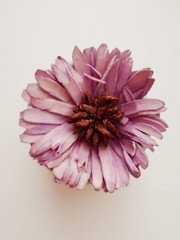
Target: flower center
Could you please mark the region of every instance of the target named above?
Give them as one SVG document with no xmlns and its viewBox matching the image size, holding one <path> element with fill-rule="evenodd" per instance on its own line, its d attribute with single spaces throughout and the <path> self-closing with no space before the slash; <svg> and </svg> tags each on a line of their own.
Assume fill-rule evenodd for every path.
<svg viewBox="0 0 180 240">
<path fill-rule="evenodd" d="M 80 104 L 74 109 L 74 113 L 71 118 L 71 123 L 75 125 L 76 132 L 78 132 L 80 137 L 85 139 L 88 142 L 95 146 L 101 141 L 107 146 L 109 138 L 120 138 L 121 135 L 117 127 L 117 123 L 123 118 L 123 113 L 119 105 L 119 98 L 112 96 L 105 92 L 101 97 L 92 98 L 86 91 L 82 96 Z"/>
</svg>

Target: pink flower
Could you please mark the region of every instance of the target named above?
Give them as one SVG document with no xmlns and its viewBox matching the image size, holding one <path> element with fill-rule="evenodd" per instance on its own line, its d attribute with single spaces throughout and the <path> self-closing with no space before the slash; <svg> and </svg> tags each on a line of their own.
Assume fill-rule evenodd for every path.
<svg viewBox="0 0 180 240">
<path fill-rule="evenodd" d="M 63 182 L 71 187 L 84 188 L 87 183 L 92 183 L 96 191 L 102 188 L 106 191 L 114 193 L 114 190 L 128 185 L 130 174 L 137 178 L 141 175 L 140 168 L 147 168 L 148 164 L 148 160 L 144 150 L 149 149 L 153 151 L 157 144 L 151 136 L 162 139 L 162 132 L 166 130 L 167 125 L 160 117 L 160 113 L 165 110 L 164 103 L 157 99 L 152 99 L 144 98 L 154 83 L 152 76 L 153 73 L 151 69 L 147 68 L 137 71 L 132 71 L 132 61 L 130 57 L 130 51 L 126 51 L 122 52 L 117 49 L 109 52 L 106 44 L 101 44 L 97 50 L 93 47 L 85 49 L 82 53 L 76 46 L 72 55 L 74 64 L 70 64 L 59 56 L 49 71 L 38 70 L 35 74 L 37 83 L 30 83 L 23 92 L 22 96 L 29 103 L 28 108 L 21 113 L 20 120 L 20 125 L 26 128 L 25 132 L 21 136 L 21 141 L 31 145 L 30 154 L 33 158 L 37 159 L 40 164 L 45 166 L 51 170 L 56 182 Z"/>
</svg>

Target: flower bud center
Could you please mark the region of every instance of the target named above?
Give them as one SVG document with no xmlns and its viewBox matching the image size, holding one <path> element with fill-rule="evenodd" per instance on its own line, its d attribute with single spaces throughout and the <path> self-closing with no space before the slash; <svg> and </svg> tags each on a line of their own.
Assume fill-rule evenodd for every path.
<svg viewBox="0 0 180 240">
<path fill-rule="evenodd" d="M 109 95 L 108 93 L 104 93 L 102 96 L 93 98 L 86 92 L 82 96 L 80 104 L 74 109 L 74 113 L 71 117 L 71 123 L 74 124 L 76 130 L 79 134 L 80 138 L 84 138 L 88 143 L 92 143 L 93 146 L 95 146 L 101 141 L 107 146 L 109 138 L 120 138 L 121 135 L 117 127 L 117 123 L 123 118 L 123 113 L 121 110 L 119 103 L 119 98 L 114 96 Z"/>
</svg>

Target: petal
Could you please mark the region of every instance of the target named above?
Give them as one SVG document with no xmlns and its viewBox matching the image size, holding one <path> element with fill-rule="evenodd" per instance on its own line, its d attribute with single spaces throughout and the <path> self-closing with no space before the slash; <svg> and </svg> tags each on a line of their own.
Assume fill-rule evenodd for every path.
<svg viewBox="0 0 180 240">
<path fill-rule="evenodd" d="M 132 141 L 128 139 L 124 138 L 122 138 L 121 141 L 121 143 L 126 150 L 127 152 L 130 156 L 134 156 L 134 155 L 136 151 L 136 146 L 135 142 Z"/>
<path fill-rule="evenodd" d="M 126 162 L 126 163 L 131 174 L 135 177 L 139 177 L 141 175 L 140 171 L 135 164 L 133 160 L 129 155 L 124 147 L 122 145 L 124 158 Z"/>
<path fill-rule="evenodd" d="M 116 51 L 115 59 L 116 59 L 115 63 L 111 69 L 108 75 L 107 79 L 107 83 L 108 91 L 114 95 L 119 95 L 121 91 L 126 83 L 131 73 L 132 67 L 132 61 L 130 57 L 130 51 L 128 50 L 121 53 L 120 51 Z"/>
<path fill-rule="evenodd" d="M 82 94 L 84 91 L 84 82 L 82 78 L 79 73 L 75 71 L 71 65 L 69 64 L 63 59 L 59 57 L 56 61 L 56 65 L 52 65 L 52 70 L 53 68 L 54 73 L 58 80 L 63 86 L 69 94 L 76 104 L 78 104 L 82 95 Z"/>
<path fill-rule="evenodd" d="M 116 173 L 113 161 L 113 158 L 110 151 L 109 146 L 99 145 L 98 148 L 98 152 L 101 164 L 103 175 L 104 180 L 106 185 L 107 190 L 110 192 L 114 192 L 114 191 L 116 187 Z"/>
<path fill-rule="evenodd" d="M 71 102 L 71 99 L 67 92 L 61 85 L 56 82 L 45 72 L 41 70 L 37 70 L 35 74 L 36 79 L 40 87 L 46 92 L 52 96 L 62 101 L 67 102 Z"/>
<path fill-rule="evenodd" d="M 135 99 L 132 93 L 129 89 L 125 87 L 124 89 L 123 87 L 123 94 L 125 98 L 126 102 L 131 102 L 135 100 Z"/>
<path fill-rule="evenodd" d="M 20 138 L 21 142 L 26 143 L 30 143 L 30 144 L 34 143 L 39 140 L 42 136 L 43 135 L 31 135 L 23 133 L 23 134 L 20 135 Z"/>
<path fill-rule="evenodd" d="M 58 166 L 68 157 L 69 157 L 71 149 L 70 147 L 69 149 L 58 157 L 53 159 L 54 160 L 52 160 L 48 162 L 46 162 L 46 166 L 49 168 L 54 168 Z"/>
<path fill-rule="evenodd" d="M 116 189 L 118 189 L 118 188 L 127 186 L 129 182 L 129 171 L 126 165 L 124 160 L 113 150 L 114 151 L 111 151 L 113 156 L 115 167 L 116 174 L 117 178 Z M 117 147 L 119 147 L 118 145 Z"/>
<path fill-rule="evenodd" d="M 83 53 L 86 57 L 88 59 L 88 63 L 94 67 L 95 67 L 96 63 L 96 56 L 97 52 L 95 48 L 93 47 L 89 48 L 84 49 Z"/>
<path fill-rule="evenodd" d="M 132 70 L 132 61 L 130 57 L 129 57 L 131 53 L 128 49 L 127 51 L 122 52 L 120 56 L 120 61 L 119 59 L 120 63 L 119 65 L 118 72 L 117 83 L 115 89 L 115 95 L 118 95 L 122 90 L 124 86 L 125 86 L 130 75 Z"/>
<path fill-rule="evenodd" d="M 30 103 L 30 98 L 31 98 L 29 94 L 26 90 L 23 90 L 21 97 L 28 103 Z"/>
<path fill-rule="evenodd" d="M 32 123 L 53 124 L 61 124 L 65 122 L 65 117 L 55 114 L 44 111 L 37 109 L 26 109 L 28 110 L 24 110 L 21 114 L 21 117 L 24 121 Z"/>
<path fill-rule="evenodd" d="M 96 61 L 96 68 L 103 76 L 104 71 L 105 73 L 105 68 L 107 63 L 107 59 L 109 55 L 107 48 L 107 45 L 105 44 L 101 44 L 97 50 Z"/>
<path fill-rule="evenodd" d="M 127 86 L 133 93 L 139 90 L 140 89 L 144 88 L 144 87 L 146 84 L 148 78 L 152 76 L 153 72 L 153 71 L 147 68 L 148 69 L 144 69 L 135 73 L 128 81 Z"/>
<path fill-rule="evenodd" d="M 64 116 L 71 116 L 73 114 L 73 110 L 75 107 L 74 105 L 60 101 L 52 99 L 46 98 L 42 99 L 38 98 L 31 98 L 31 105 L 34 107 L 39 108 L 39 109 L 48 111 L 48 112 L 60 114 Z"/>
<path fill-rule="evenodd" d="M 60 165 L 54 168 L 53 168 L 52 172 L 55 178 L 55 180 L 62 180 L 64 173 L 69 164 L 69 158 L 67 157 Z"/>
<path fill-rule="evenodd" d="M 147 124 L 152 126 L 157 129 L 161 132 L 165 131 L 167 126 L 165 125 L 167 124 L 164 125 L 159 118 L 155 119 L 154 119 L 153 115 L 152 118 L 150 114 L 150 116 L 145 115 L 147 116 L 137 117 L 131 120 L 136 123 L 138 123 Z"/>
<path fill-rule="evenodd" d="M 133 161 L 137 163 L 137 165 L 140 165 L 143 169 L 144 167 L 144 169 L 148 167 L 148 160 L 147 156 L 142 148 L 139 144 L 136 144 L 136 152 L 134 156 L 133 157 Z"/>
<path fill-rule="evenodd" d="M 142 132 L 147 133 L 145 134 L 151 135 L 160 139 L 164 138 L 163 137 L 163 136 L 160 131 L 156 128 L 148 124 L 144 123 L 134 123 L 133 121 L 133 125 L 134 127 Z"/>
<path fill-rule="evenodd" d="M 33 157 L 39 155 L 53 147 L 54 148 L 60 145 L 65 141 L 65 137 L 69 137 L 69 135 L 71 135 L 73 131 L 73 126 L 67 123 L 65 123 L 61 125 L 53 129 L 53 130 L 42 136 L 42 138 L 40 139 L 31 146 L 30 155 Z"/>
<path fill-rule="evenodd" d="M 101 166 L 100 162 L 100 158 L 99 158 L 97 150 L 94 148 L 92 148 L 91 151 L 91 161 L 92 167 L 91 165 L 92 171 L 92 177 L 91 182 L 93 185 L 95 189 L 96 190 L 100 190 L 103 184 L 103 179 Z"/>
<path fill-rule="evenodd" d="M 38 85 L 39 84 L 33 83 L 29 84 L 28 83 L 26 90 L 28 94 L 32 97 L 43 98 L 49 98 L 50 96 L 50 95 L 42 90 Z"/>
<path fill-rule="evenodd" d="M 146 97 L 146 95 L 149 91 L 154 83 L 155 79 L 151 78 L 148 78 L 143 88 L 143 90 L 139 97 L 139 98 L 143 98 L 145 95 Z"/>
<path fill-rule="evenodd" d="M 122 105 L 123 113 L 124 111 L 124 116 L 129 116 L 139 114 L 143 114 L 143 112 L 151 112 L 162 109 L 164 106 L 164 102 L 161 101 L 156 99 L 142 99 L 138 100 L 134 100 L 136 101 L 126 103 Z"/>
<path fill-rule="evenodd" d="M 90 74 L 90 70 L 88 66 L 87 67 L 88 61 L 85 55 L 81 52 L 77 46 L 76 45 L 73 51 L 72 57 L 73 59 L 73 63 L 75 70 L 76 70 L 83 75 L 85 73 Z"/>
<path fill-rule="evenodd" d="M 78 166 L 79 169 L 84 166 L 86 168 L 88 164 L 90 155 L 90 148 L 88 144 L 84 141 L 82 141 L 79 147 L 78 152 L 78 156 L 77 160 Z"/>
<path fill-rule="evenodd" d="M 81 190 L 82 189 L 85 187 L 88 182 L 91 172 L 91 165 L 89 161 L 86 168 L 81 168 L 80 177 L 77 187 L 77 189 Z"/>
<path fill-rule="evenodd" d="M 133 124 L 129 123 L 127 125 L 123 126 L 121 126 L 120 131 L 123 132 L 124 135 L 126 135 L 126 132 L 131 135 L 131 140 L 133 140 L 137 142 L 142 144 L 143 146 L 148 148 L 153 151 L 153 146 L 157 146 L 157 144 L 154 139 L 153 139 L 147 135 L 143 133 L 135 128 L 134 128 Z"/>
<path fill-rule="evenodd" d="M 54 125 L 48 125 L 40 124 L 42 125 L 38 125 L 26 130 L 24 133 L 26 134 L 33 135 L 45 134 L 50 131 L 56 127 L 58 126 Z"/>
</svg>

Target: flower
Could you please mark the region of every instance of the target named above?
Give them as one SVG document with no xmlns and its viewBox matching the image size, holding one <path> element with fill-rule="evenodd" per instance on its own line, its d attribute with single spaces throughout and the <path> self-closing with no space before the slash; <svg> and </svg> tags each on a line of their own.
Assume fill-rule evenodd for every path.
<svg viewBox="0 0 180 240">
<path fill-rule="evenodd" d="M 166 130 L 167 125 L 160 117 L 160 113 L 165 110 L 164 103 L 157 99 L 144 98 L 152 86 L 155 80 L 152 77 L 153 72 L 149 67 L 138 71 L 132 71 L 132 63 L 129 50 L 122 52 L 116 48 L 109 52 L 106 44 L 101 44 L 96 50 L 94 47 L 88 48 L 81 52 L 78 47 L 74 48 L 72 56 L 73 60 L 73 64 L 69 63 L 61 57 L 58 57 L 49 71 L 37 70 L 35 74 L 37 82 L 29 84 L 23 92 L 22 96 L 28 103 L 27 109 L 22 112 L 20 116 L 20 125 L 27 129 L 21 136 L 21 141 L 31 145 L 30 154 L 33 158 L 38 160 L 39 164 L 45 166 L 50 169 L 56 182 L 62 182 L 71 187 L 80 189 L 84 188 L 87 183 L 92 183 L 96 191 L 102 188 L 107 192 L 113 192 L 117 189 L 128 185 L 130 174 L 137 178 L 141 175 L 140 168 L 147 168 L 148 164 L 148 160 L 145 151 L 147 149 L 153 150 L 157 144 L 151 136 L 162 139 L 162 132 Z"/>
</svg>

